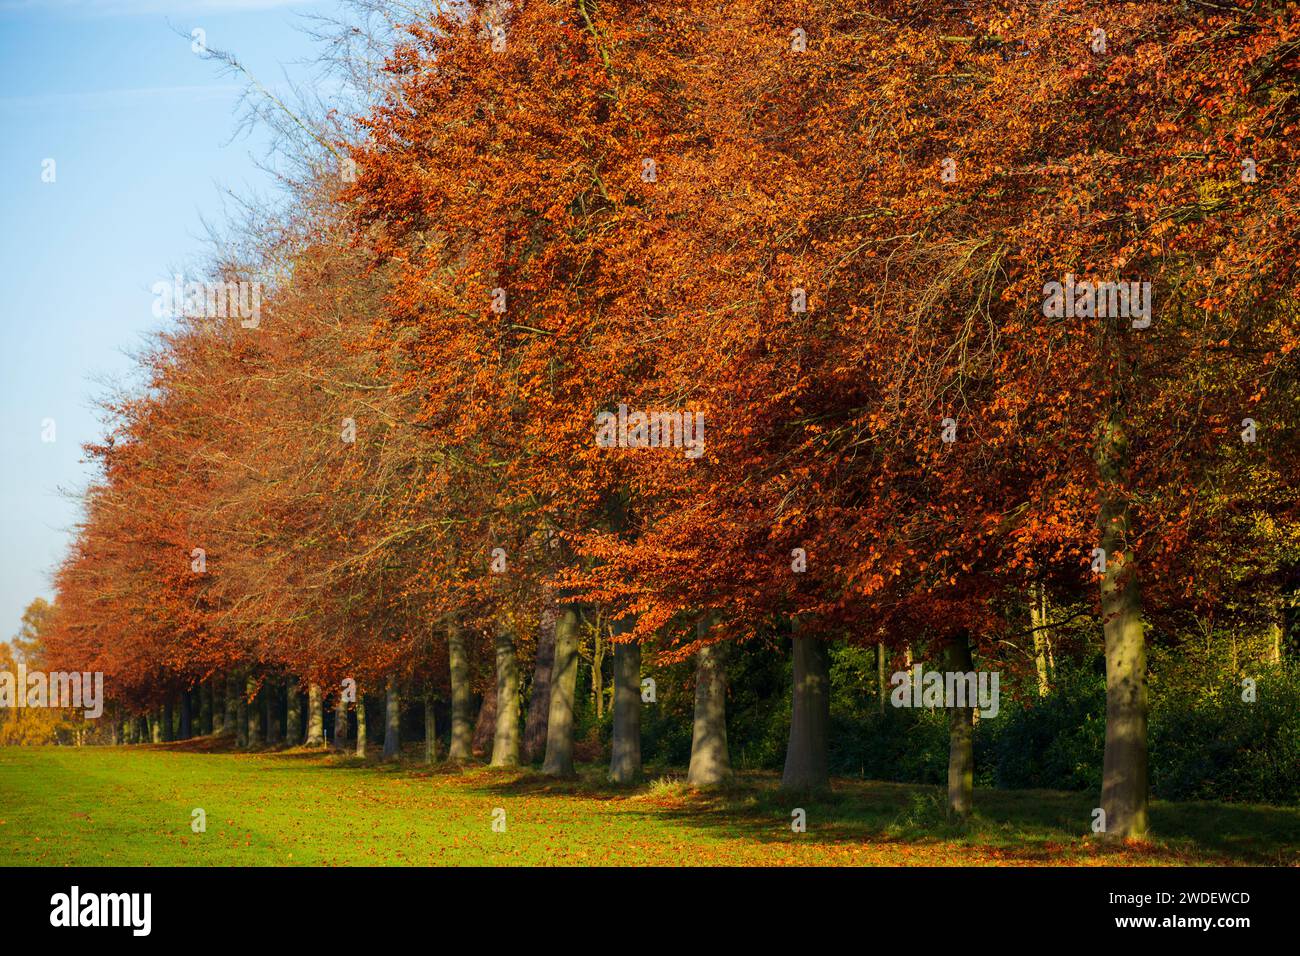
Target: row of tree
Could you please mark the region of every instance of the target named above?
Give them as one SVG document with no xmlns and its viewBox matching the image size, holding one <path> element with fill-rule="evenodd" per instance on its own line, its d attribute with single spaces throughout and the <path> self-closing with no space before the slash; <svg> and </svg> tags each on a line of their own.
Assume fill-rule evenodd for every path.
<svg viewBox="0 0 1300 956">
<path fill-rule="evenodd" d="M 215 680 L 230 720 L 270 681 L 307 689 L 306 741 L 320 741 L 325 697 L 336 703 L 346 680 L 386 697 L 390 725 L 405 686 L 449 702 L 449 759 L 470 758 L 475 690 L 484 690 L 495 766 L 541 756 L 545 773 L 571 774 L 578 644 L 585 619 L 614 642 L 611 780 L 638 778 L 642 661 L 697 660 L 691 783 L 713 785 L 728 775 L 723 657 L 760 635 L 788 634 L 794 654 L 793 713 L 784 785 L 802 790 L 827 786 L 828 641 L 936 649 L 948 670 L 994 669 L 1043 656 L 1054 608 L 1082 604 L 1097 618 L 1108 670 L 1103 807 L 1111 836 L 1142 836 L 1146 827 L 1146 641 L 1192 612 L 1263 629 L 1289 613 L 1300 567 L 1296 512 L 1300 227 L 1300 22 L 1293 4 L 1115 3 L 755 2 L 691 9 L 659 2 L 520 2 L 411 11 L 368 4 L 363 55 L 339 60 L 354 83 L 348 109 L 280 115 L 281 128 L 300 131 L 285 210 L 251 220 L 213 266 L 207 281 L 264 283 L 257 318 L 181 315 L 140 358 L 147 385 L 109 400 L 113 430 L 89 451 L 102 467 L 73 550 L 59 571 L 49 660 L 105 673 L 113 699 L 142 713 Z M 972 710 L 952 710 L 951 808 L 970 810 Z M 521 713 L 521 657 L 534 659 L 528 724 Z M 622 414 L 617 441 L 596 425 Z"/>
</svg>

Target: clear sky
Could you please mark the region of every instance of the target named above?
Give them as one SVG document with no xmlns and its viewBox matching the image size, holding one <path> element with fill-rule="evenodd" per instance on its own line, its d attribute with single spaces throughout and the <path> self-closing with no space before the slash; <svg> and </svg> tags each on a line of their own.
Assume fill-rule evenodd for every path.
<svg viewBox="0 0 1300 956">
<path fill-rule="evenodd" d="M 225 188 L 243 195 L 267 195 L 272 181 L 255 163 L 265 152 L 265 138 L 255 133 L 237 137 L 240 83 L 191 51 L 189 32 L 201 27 L 210 46 L 232 52 L 268 87 L 309 81 L 315 45 L 302 31 L 306 14 L 335 12 L 334 0 L 0 0 L 0 260 L 4 291 L 0 319 L 0 641 L 16 633 L 23 608 L 37 595 L 51 596 L 50 574 L 64 552 L 79 509 L 58 491 L 83 489 L 91 473 L 80 447 L 103 431 L 93 400 L 130 373 L 129 353 L 162 321 L 153 317 L 153 283 L 200 259 L 205 248 L 203 221 L 222 222 Z M 54 442 L 42 441 L 44 420 L 54 419 Z M 42 181 L 48 159 L 54 160 L 54 182 Z"/>
</svg>

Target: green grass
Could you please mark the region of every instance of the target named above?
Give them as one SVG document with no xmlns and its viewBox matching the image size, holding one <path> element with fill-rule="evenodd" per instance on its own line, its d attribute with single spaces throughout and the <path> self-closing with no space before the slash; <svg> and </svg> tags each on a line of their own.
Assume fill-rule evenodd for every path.
<svg viewBox="0 0 1300 956">
<path fill-rule="evenodd" d="M 249 754 L 213 751 L 211 742 L 124 748 L 0 748 L 0 865 L 753 865 L 1300 864 L 1300 809 L 1210 803 L 1153 805 L 1154 843 L 1115 849 L 1086 836 L 1095 795 L 1049 791 L 981 791 L 976 794 L 976 815 L 965 828 L 946 823 L 939 788 L 839 779 L 829 796 L 797 798 L 781 793 L 772 774 L 743 774 L 723 792 L 693 793 L 669 776 L 626 790 L 605 784 L 600 766 L 583 767 L 577 780 L 555 781 L 533 772 L 366 762 L 298 750 Z M 796 806 L 807 810 L 807 833 L 791 832 L 791 812 Z M 206 811 L 206 833 L 191 832 L 193 809 Z M 493 832 L 493 809 L 506 810 L 506 832 Z"/>
</svg>

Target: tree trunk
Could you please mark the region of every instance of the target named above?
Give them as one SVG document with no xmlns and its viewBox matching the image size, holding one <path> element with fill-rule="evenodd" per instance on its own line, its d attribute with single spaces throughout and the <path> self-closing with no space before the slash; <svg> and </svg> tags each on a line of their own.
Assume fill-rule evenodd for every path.
<svg viewBox="0 0 1300 956">
<path fill-rule="evenodd" d="M 175 713 L 175 706 L 172 698 L 168 697 L 164 704 L 162 720 L 162 742 L 173 742 L 175 735 L 174 721 Z"/>
<path fill-rule="evenodd" d="M 242 694 L 242 684 L 237 671 L 233 670 L 227 674 L 225 698 L 225 732 L 234 734 L 239 742 L 243 740 L 242 719 L 242 712 L 239 707 L 239 700 Z"/>
<path fill-rule="evenodd" d="M 1268 662 L 1276 664 L 1282 663 L 1283 657 L 1283 641 L 1285 626 L 1285 619 L 1282 609 L 1278 607 L 1272 617 L 1269 628 L 1270 645 Z"/>
<path fill-rule="evenodd" d="M 261 709 L 258 705 L 259 690 L 257 681 L 251 675 L 246 679 L 245 690 L 246 703 L 245 710 L 247 725 L 247 747 L 252 748 L 260 746 L 262 742 L 261 725 Z"/>
<path fill-rule="evenodd" d="M 965 820 L 972 810 L 973 802 L 974 755 L 973 746 L 975 701 L 967 700 L 967 707 L 950 707 L 948 716 L 949 724 L 950 748 L 948 771 L 948 814 L 950 818 Z M 965 674 L 974 671 L 968 634 L 963 630 L 951 638 L 946 646 L 947 667 L 949 671 Z"/>
<path fill-rule="evenodd" d="M 605 649 L 602 632 L 602 628 L 598 626 L 595 631 L 593 651 L 591 687 L 596 719 L 600 720 L 603 716 L 604 708 L 604 695 L 603 672 Z"/>
<path fill-rule="evenodd" d="M 438 759 L 438 741 L 435 714 L 435 698 L 432 689 L 426 689 L 424 700 L 425 752 L 425 763 L 434 764 Z"/>
<path fill-rule="evenodd" d="M 213 702 L 214 696 L 211 681 L 204 681 L 198 685 L 199 705 L 199 734 L 206 737 L 213 733 Z"/>
<path fill-rule="evenodd" d="M 793 678 L 790 734 L 781 788 L 793 791 L 821 791 L 829 788 L 828 735 L 830 717 L 829 654 L 824 641 L 800 631 L 799 622 L 795 619 L 793 639 Z"/>
<path fill-rule="evenodd" d="M 333 720 L 333 747 L 340 750 L 347 750 L 350 731 L 348 712 L 348 703 L 344 696 L 345 692 L 341 690 L 332 712 Z"/>
<path fill-rule="evenodd" d="M 366 757 L 367 736 L 365 694 L 358 694 L 355 703 L 357 722 L 357 734 L 355 754 L 358 758 Z"/>
<path fill-rule="evenodd" d="M 286 744 L 290 746 L 299 746 L 302 741 L 302 713 L 300 684 L 295 677 L 288 682 L 286 690 L 286 716 L 285 739 Z"/>
<path fill-rule="evenodd" d="M 1098 525 L 1106 562 L 1101 578 L 1101 600 L 1105 641 L 1107 701 L 1101 808 L 1105 814 L 1105 833 L 1113 839 L 1144 838 L 1147 832 L 1148 772 L 1146 655 L 1140 592 L 1134 551 L 1129 541 L 1129 505 L 1120 488 L 1128 463 L 1128 450 L 1118 406 L 1102 428 L 1097 455 L 1102 494 Z"/>
<path fill-rule="evenodd" d="M 226 681 L 224 677 L 213 676 L 210 683 L 212 696 L 211 706 L 212 710 L 212 733 L 216 736 L 222 735 L 225 731 L 225 691 Z"/>
<path fill-rule="evenodd" d="M 180 697 L 179 732 L 178 739 L 187 740 L 193 738 L 193 695 L 190 689 L 182 689 Z"/>
<path fill-rule="evenodd" d="M 640 686 L 641 646 L 636 642 L 614 642 L 614 677 L 613 730 L 609 778 L 612 783 L 627 784 L 636 782 L 642 777 L 641 743 L 641 709 L 643 705 Z M 611 630 L 614 637 L 626 633 L 634 626 L 631 617 L 614 621 Z"/>
<path fill-rule="evenodd" d="M 265 684 L 263 690 L 265 701 L 266 731 L 266 744 L 271 745 L 277 745 L 281 743 L 281 734 L 282 728 L 280 714 L 281 683 L 277 680 L 268 680 Z"/>
<path fill-rule="evenodd" d="M 163 742 L 162 727 L 162 708 L 157 708 L 150 716 L 151 725 L 150 728 L 150 739 L 152 744 L 158 744 Z"/>
<path fill-rule="evenodd" d="M 1049 670 L 1050 640 L 1050 632 L 1047 627 L 1048 619 L 1048 607 L 1045 589 L 1040 582 L 1031 586 L 1029 598 L 1031 627 L 1033 631 L 1034 655 L 1038 681 L 1038 692 L 1040 697 L 1048 694 L 1050 686 Z"/>
<path fill-rule="evenodd" d="M 889 694 L 887 676 L 887 662 L 885 644 L 879 641 L 876 646 L 876 655 L 879 703 L 879 710 L 883 716 L 886 712 L 887 702 Z"/>
<path fill-rule="evenodd" d="M 385 704 L 385 732 L 382 759 L 387 760 L 395 759 L 400 756 L 400 692 L 398 684 L 394 677 L 390 677 L 387 682 Z"/>
<path fill-rule="evenodd" d="M 1288 563 L 1286 570 L 1287 579 L 1283 585 L 1277 611 L 1279 628 L 1277 635 L 1279 661 L 1288 661 L 1300 656 L 1300 580 L 1300 567 Z"/>
<path fill-rule="evenodd" d="M 528 714 L 526 718 L 523 742 L 523 758 L 525 762 L 532 763 L 542 759 L 545 753 L 551 694 L 551 679 L 554 660 L 557 611 L 549 591 L 540 617 L 534 670 Z"/>
<path fill-rule="evenodd" d="M 239 693 L 235 700 L 235 745 L 239 747 L 248 747 L 248 684 L 239 688 Z"/>
<path fill-rule="evenodd" d="M 519 672 L 513 637 L 507 628 L 501 627 L 498 631 L 495 643 L 497 685 L 495 731 L 490 765 L 494 767 L 518 767 L 520 752 L 519 705 Z"/>
<path fill-rule="evenodd" d="M 575 772 L 573 760 L 573 742 L 575 697 L 579 644 L 579 613 L 576 606 L 569 604 L 561 607 L 555 630 L 555 646 L 551 681 L 545 757 L 542 769 L 544 774 L 561 777 L 572 777 Z"/>
<path fill-rule="evenodd" d="M 322 687 L 314 682 L 308 685 L 308 712 L 307 716 L 306 745 L 312 747 L 324 745 L 324 723 Z"/>
<path fill-rule="evenodd" d="M 725 645 L 712 644 L 697 651 L 697 663 L 692 746 L 687 783 L 694 787 L 708 787 L 724 783 L 731 775 L 727 743 L 725 708 Z M 697 626 L 697 636 L 704 637 L 712 627 L 712 619 L 703 619 Z"/>
<path fill-rule="evenodd" d="M 472 718 L 472 690 L 470 682 L 468 654 L 464 632 L 459 625 L 452 623 L 448 629 L 448 647 L 451 699 L 451 731 L 448 755 L 448 760 L 454 762 L 464 762 L 471 759 L 474 733 Z"/>
<path fill-rule="evenodd" d="M 472 753 L 477 756 L 489 756 L 496 725 L 497 699 L 495 684 L 485 694 L 479 708 L 472 739 Z"/>
</svg>

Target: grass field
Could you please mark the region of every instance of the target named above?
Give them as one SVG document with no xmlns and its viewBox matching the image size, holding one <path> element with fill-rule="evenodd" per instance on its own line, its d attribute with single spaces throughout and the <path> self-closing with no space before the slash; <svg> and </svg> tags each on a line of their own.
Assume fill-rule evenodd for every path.
<svg viewBox="0 0 1300 956">
<path fill-rule="evenodd" d="M 601 766 L 583 767 L 577 781 L 554 781 L 533 772 L 378 764 L 302 751 L 250 754 L 213 751 L 209 742 L 126 748 L 0 748 L 0 865 L 985 865 L 1300 864 L 1300 809 L 1210 803 L 1153 805 L 1154 844 L 1113 849 L 1084 836 L 1096 795 L 1048 791 L 976 791 L 976 818 L 964 829 L 944 822 L 939 788 L 839 779 L 831 796 L 798 800 L 778 792 L 774 774 L 741 774 L 731 789 L 696 795 L 668 776 L 626 791 L 604 784 Z M 807 832 L 792 833 L 791 812 L 797 805 L 807 811 Z M 191 832 L 192 810 L 206 813 L 206 833 Z M 505 833 L 491 827 L 495 808 L 505 810 Z"/>
</svg>

